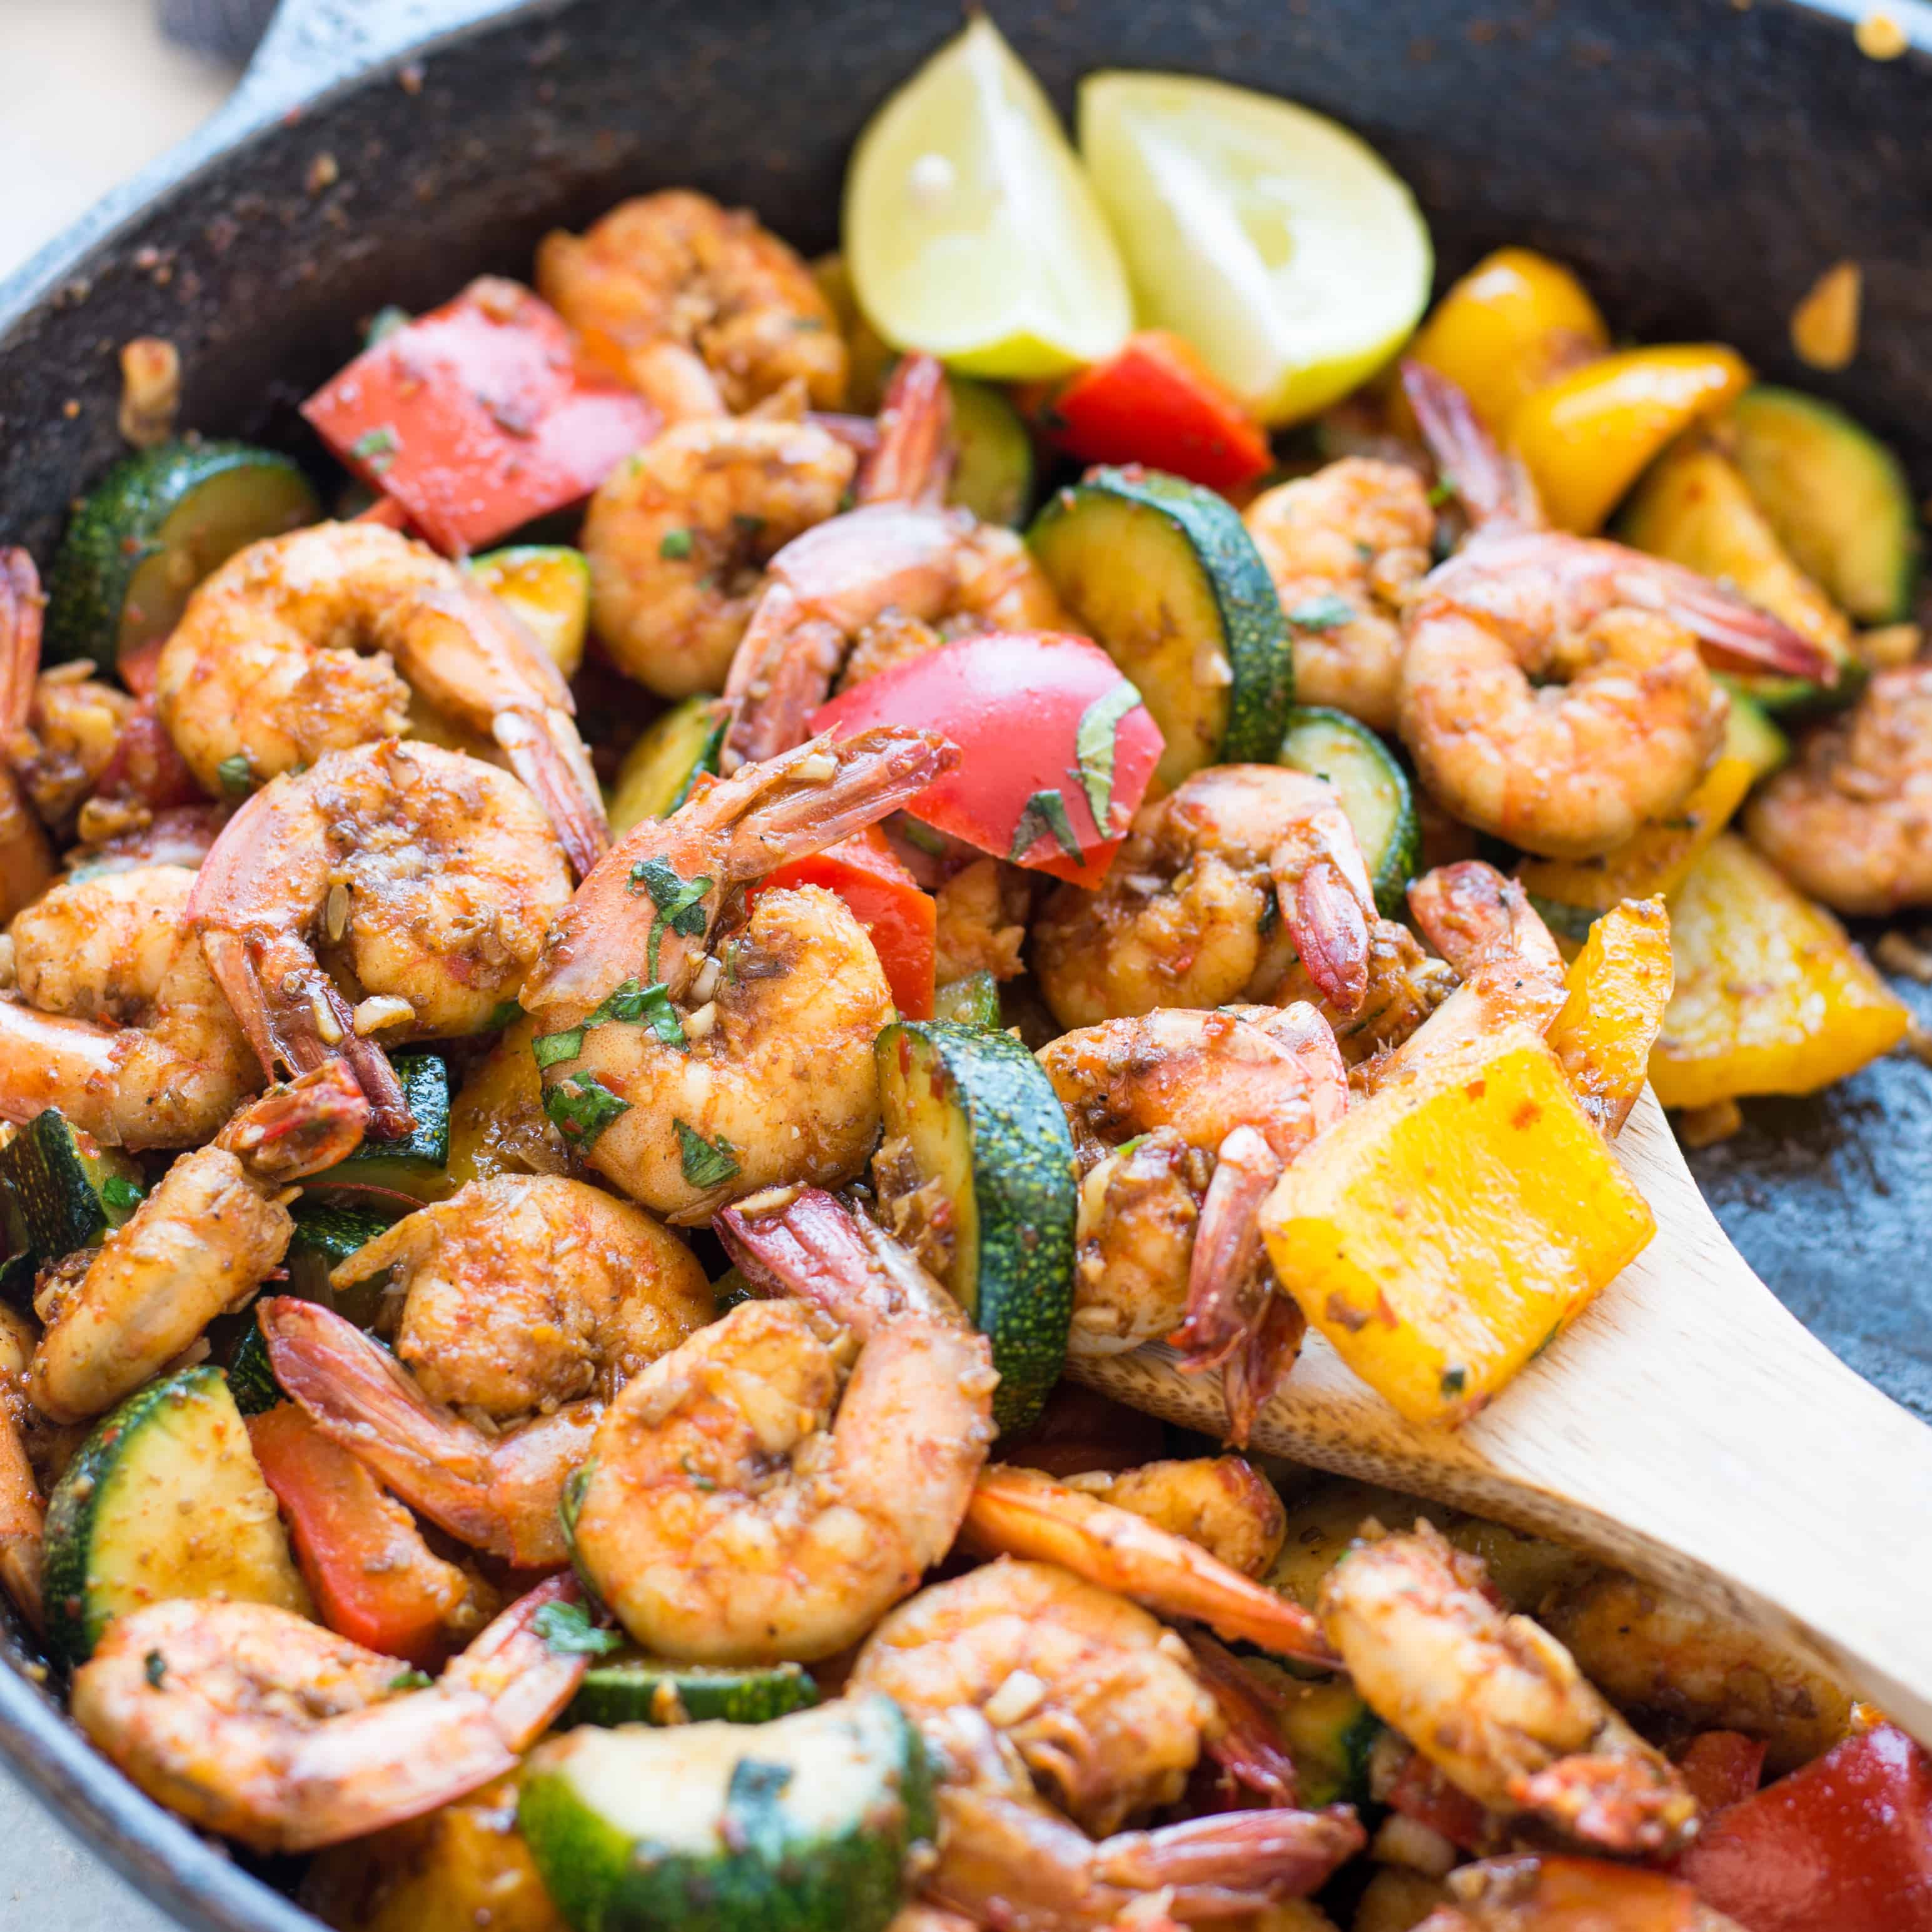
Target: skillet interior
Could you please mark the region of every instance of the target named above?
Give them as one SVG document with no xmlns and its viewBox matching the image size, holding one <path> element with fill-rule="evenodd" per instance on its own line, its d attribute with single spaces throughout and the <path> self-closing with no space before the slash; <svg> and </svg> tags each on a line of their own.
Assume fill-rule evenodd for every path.
<svg viewBox="0 0 1932 1932">
<path fill-rule="evenodd" d="M 484 10 L 479 0 L 311 0 L 253 99 L 0 290 L 0 492 L 6 534 L 46 561 L 71 500 L 118 455 L 116 348 L 134 334 L 171 337 L 187 365 L 183 422 L 313 452 L 292 405 L 352 352 L 356 321 L 386 302 L 426 306 L 485 268 L 520 275 L 546 227 L 587 220 L 627 191 L 685 182 L 743 204 L 808 250 L 832 243 L 843 161 L 866 111 L 958 22 L 957 0 L 837 0 L 785 16 L 758 0 L 539 1 L 428 48 L 419 88 L 399 85 L 394 61 L 280 116 L 308 77 Z M 1002 26 L 1064 107 L 1080 73 L 1106 64 L 1203 70 L 1289 95 L 1336 114 L 1373 142 L 1414 187 L 1429 212 L 1444 280 L 1503 241 L 1543 247 L 1574 262 L 1618 326 L 1642 338 L 1732 340 L 1768 375 L 1828 391 L 1904 449 L 1921 493 L 1932 488 L 1932 256 L 1924 239 L 1932 161 L 1923 129 L 1932 86 L 1932 8 L 1893 0 L 1918 34 L 1918 50 L 1883 66 L 1856 53 L 1846 17 L 1774 0 L 1384 0 L 1371 9 L 1340 0 L 1070 0 L 1058 8 L 1000 9 Z M 1915 1240 L 1932 1222 L 1932 1073 L 1895 1058 L 1820 1100 L 1755 1106 L 1745 1134 L 1692 1160 L 1720 1216 L 1759 1272 L 1841 1355 L 1922 1414 L 1932 1418 L 1932 1283 Z M 80 1738 L 44 1690 L 0 1671 L 0 1748 L 134 1881 L 190 1922 L 238 1932 L 292 1932 L 314 1923 L 127 1786 Z M 1860 359 L 1844 377 L 1822 380 L 1792 364 L 1784 334 L 1790 308 L 1826 264 L 1846 255 L 1864 266 L 1868 317 Z M 17 1667 L 38 1664 L 8 1615 L 0 1647 Z M 317 193 L 304 184 L 323 153 L 340 176 Z"/>
</svg>

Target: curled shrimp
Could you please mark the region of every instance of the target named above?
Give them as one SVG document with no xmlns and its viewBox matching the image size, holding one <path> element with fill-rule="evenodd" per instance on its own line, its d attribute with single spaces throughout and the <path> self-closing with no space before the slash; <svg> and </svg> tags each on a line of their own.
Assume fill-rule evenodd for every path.
<svg viewBox="0 0 1932 1932">
<path fill-rule="evenodd" d="M 1310 1006 L 1205 1012 L 1172 1008 L 1076 1030 L 1048 1044 L 1037 1056 L 1068 1114 L 1084 1170 L 1076 1228 L 1075 1304 L 1070 1346 L 1077 1353 L 1114 1353 L 1161 1336 L 1181 1348 L 1184 1370 L 1222 1370 L 1232 1441 L 1244 1442 L 1256 1412 L 1294 1363 L 1306 1325 L 1280 1287 L 1259 1239 L 1255 1212 L 1288 1160 L 1346 1111 L 1348 1072 L 1328 1023 Z"/>
<path fill-rule="evenodd" d="M 1531 1618 L 1504 1612 L 1479 1558 L 1456 1550 L 1424 1520 L 1411 1532 L 1359 1540 L 1322 1582 L 1318 1604 L 1322 1624 L 1368 1705 L 1467 1795 L 1497 1812 L 1530 1814 L 1573 1838 L 1618 1852 L 1670 1853 L 1695 1832 L 1697 1807 L 1674 1766 L 1631 1730 L 1584 1678 L 1564 1648 Z"/>
<path fill-rule="evenodd" d="M 27 1453 L 22 1435 L 30 1411 L 25 1378 L 35 1343 L 34 1329 L 26 1317 L 11 1308 L 0 1307 L 0 1588 L 3 1588 L 29 1624 L 38 1630 L 43 1624 L 42 1580 L 45 1498 Z"/>
<path fill-rule="evenodd" d="M 1262 494 L 1244 512 L 1244 521 L 1274 581 L 1292 636 L 1294 690 L 1298 703 L 1338 707 L 1384 733 L 1395 729 L 1403 646 L 1402 622 L 1408 603 L 1430 567 L 1435 518 L 1422 477 L 1408 464 L 1352 456 Z"/>
<path fill-rule="evenodd" d="M 218 796 L 233 790 L 232 772 L 256 784 L 338 752 L 404 731 L 412 689 L 435 713 L 493 742 L 542 804 L 578 871 L 586 872 L 609 843 L 600 794 L 573 719 L 574 701 L 556 665 L 508 609 L 424 545 L 378 524 L 322 524 L 259 542 L 238 552 L 196 588 L 158 661 L 156 695 L 163 722 L 203 788 Z"/>
<path fill-rule="evenodd" d="M 1556 942 L 1520 884 L 1480 861 L 1467 860 L 1437 868 L 1411 884 L 1409 905 L 1417 923 L 1460 976 L 1461 985 L 1411 1045 L 1416 1054 L 1432 1052 L 1436 1044 L 1472 1031 L 1489 1032 L 1509 1023 L 1525 1023 L 1540 1034 L 1546 1031 L 1565 998 L 1565 966 Z"/>
<path fill-rule="evenodd" d="M 1532 850 L 1561 858 L 1597 856 L 1624 841 L 1644 822 L 1672 812 L 1696 783 L 1721 744 L 1726 704 L 1705 662 L 1833 682 L 1836 669 L 1824 652 L 1779 620 L 1693 572 L 1612 543 L 1546 530 L 1521 472 L 1501 457 L 1456 390 L 1434 371 L 1408 373 L 1424 434 L 1438 442 L 1479 522 L 1470 544 L 1424 581 L 1411 607 L 1399 702 L 1399 728 L 1431 792 L 1462 820 Z"/>
<path fill-rule="evenodd" d="M 801 384 L 814 407 L 836 410 L 844 399 L 848 358 L 836 319 L 801 258 L 745 211 L 728 211 L 704 194 L 680 188 L 631 199 L 608 212 L 580 238 L 554 230 L 538 244 L 536 268 L 538 291 L 578 332 L 586 350 L 658 404 L 670 421 L 742 413 L 790 385 Z"/>
<path fill-rule="evenodd" d="M 597 1430 L 585 1478 L 572 1492 L 572 1544 L 579 1569 L 636 1640 L 656 1654 L 704 1662 L 814 1661 L 856 1643 L 951 1546 L 992 1435 L 991 1349 L 940 1286 L 827 1194 L 808 1189 L 770 1213 L 728 1209 L 718 1225 L 741 1267 L 782 1284 L 795 1298 L 744 1303 L 628 1383 Z"/>
<path fill-rule="evenodd" d="M 527 1568 L 566 1556 L 556 1514 L 568 1475 L 581 1462 L 606 1402 L 626 1380 L 700 1328 L 715 1306 L 702 1270 L 682 1243 L 642 1211 L 583 1183 L 550 1177 L 504 1177 L 476 1183 L 401 1221 L 338 1267 L 332 1280 L 344 1286 L 392 1267 L 404 1298 L 394 1354 L 326 1309 L 284 1298 L 265 1303 L 258 1317 L 279 1382 L 326 1436 L 358 1457 L 398 1495 L 458 1539 Z"/>
<path fill-rule="evenodd" d="M 1144 1517 L 1159 1528 L 1198 1544 L 1228 1568 L 1256 1579 L 1265 1574 L 1286 1538 L 1286 1520 L 1281 1499 L 1268 1480 L 1240 1456 L 1157 1460 L 1117 1472 L 1096 1472 L 1064 1478 L 1064 1486 Z"/>
<path fill-rule="evenodd" d="M 248 1040 L 185 920 L 194 874 L 177 864 L 148 864 L 62 881 L 16 916 L 10 929 L 16 999 L 0 1000 L 0 1116 L 23 1123 L 51 1106 L 103 1142 L 137 1148 L 182 1146 L 208 1140 L 263 1081 Z"/>
<path fill-rule="evenodd" d="M 548 922 L 570 896 L 563 850 L 536 801 L 516 778 L 466 755 L 427 745 L 391 740 L 326 754 L 303 774 L 280 777 L 250 800 L 221 833 L 196 876 L 187 911 L 214 974 L 264 1068 L 311 1069 L 334 1057 L 346 1061 L 371 1101 L 373 1131 L 391 1138 L 410 1124 L 400 1087 L 373 1033 L 403 1023 L 410 1034 L 433 1037 L 483 1031 L 496 1021 L 536 956 Z M 376 1007 L 351 1008 L 323 962 L 338 962 Z"/>
<path fill-rule="evenodd" d="M 123 1226 L 110 1233 L 99 1250 L 82 1250 L 44 1285 L 36 1304 L 46 1324 L 27 1376 L 27 1392 L 35 1408 L 58 1422 L 77 1422 L 104 1412 L 187 1349 L 214 1316 L 241 1304 L 280 1262 L 294 1228 L 281 1198 L 289 1183 L 342 1160 L 360 1144 L 368 1109 L 361 1092 L 343 1070 L 329 1066 L 265 1096 L 235 1116 L 212 1144 L 180 1156 Z"/>
<path fill-rule="evenodd" d="M 676 423 L 613 471 L 591 498 L 582 538 L 592 572 L 594 621 L 598 638 L 621 670 L 662 695 L 673 698 L 719 689 L 766 583 L 766 567 L 794 538 L 836 514 L 855 474 L 854 452 L 820 426 L 809 422 L 721 418 Z"/>
<path fill-rule="evenodd" d="M 1889 915 L 1906 907 L 1932 904 L 1932 664 L 1920 662 L 1877 675 L 1850 712 L 1816 726 L 1802 742 L 1796 760 L 1770 778 L 1747 806 L 1744 823 L 1752 839 L 1799 888 L 1847 914 Z"/>
<path fill-rule="evenodd" d="M 11 746 L 28 721 L 39 667 L 45 598 L 32 559 L 23 549 L 0 548 L 0 746 Z M 45 830 L 10 766 L 0 763 L 0 919 L 9 918 L 39 895 L 54 874 L 54 860 Z"/>
<path fill-rule="evenodd" d="M 1142 1892 L 1172 1886 L 1171 1917 L 1190 1924 L 1258 1910 L 1274 1898 L 1311 1890 L 1363 1842 L 1363 1832 L 1346 1808 L 1316 1814 L 1280 1810 L 1229 1814 L 1150 1832 L 1120 1832 L 1123 1824 L 1177 1798 L 1219 1718 L 1184 1642 L 1123 1598 L 1048 1563 L 1003 1559 L 923 1591 L 885 1618 L 862 1648 L 850 1682 L 890 1695 L 918 1727 L 940 1772 L 939 1860 L 920 1886 L 928 1899 L 993 1923 L 1043 1932 L 1079 1932 L 1112 1925 Z"/>
<path fill-rule="evenodd" d="M 1359 1010 L 1367 997 L 1370 932 L 1376 913 L 1359 844 L 1334 788 L 1322 779 L 1276 766 L 1245 764 L 1212 767 L 1196 772 L 1168 796 L 1142 808 L 1100 890 L 1060 890 L 1035 926 L 1036 970 L 1048 1003 L 1062 1025 L 1073 1027 L 1171 1006 L 1209 1008 L 1268 994 L 1295 956 L 1322 991 L 1344 1015 Z"/>
<path fill-rule="evenodd" d="M 746 914 L 742 888 L 788 860 L 822 849 L 901 807 L 958 762 L 957 749 L 934 734 L 880 726 L 838 742 L 822 738 L 784 758 L 743 769 L 663 820 L 641 822 L 602 861 L 557 920 L 520 999 L 538 1022 L 550 1114 L 590 1164 L 636 1199 L 677 1223 L 704 1221 L 724 1201 L 778 1183 L 845 1180 L 863 1165 L 879 1118 L 872 1043 L 891 1012 L 890 992 L 869 938 L 839 899 L 816 886 L 765 892 Z M 662 1014 L 611 1007 L 642 977 L 664 988 Z"/>
<path fill-rule="evenodd" d="M 551 1651 L 537 1624 L 544 1606 L 577 1599 L 576 1584 L 566 1576 L 542 1583 L 505 1611 L 426 1689 L 405 1688 L 412 1675 L 404 1665 L 275 1606 L 217 1600 L 163 1601 L 116 1620 L 73 1681 L 72 1714 L 90 1739 L 144 1792 L 194 1823 L 266 1852 L 310 1851 L 419 1816 L 505 1775 L 577 1689 L 586 1660 Z"/>
<path fill-rule="evenodd" d="M 970 629 L 1068 632 L 1076 627 L 1020 536 L 939 505 L 952 458 L 948 397 L 940 366 L 929 356 L 908 356 L 896 372 L 882 418 L 890 427 L 862 475 L 859 506 L 803 532 L 771 559 L 767 584 L 732 662 L 724 693 L 733 712 L 720 762 L 724 771 L 790 750 L 808 736 L 810 718 L 837 681 L 849 686 Z"/>
</svg>

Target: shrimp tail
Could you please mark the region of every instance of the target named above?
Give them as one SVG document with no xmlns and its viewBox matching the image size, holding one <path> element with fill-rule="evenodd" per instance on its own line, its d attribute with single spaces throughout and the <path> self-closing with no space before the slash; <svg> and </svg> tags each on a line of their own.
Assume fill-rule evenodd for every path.
<svg viewBox="0 0 1932 1932">
<path fill-rule="evenodd" d="M 1280 1326 L 1268 1319 L 1281 1296 L 1261 1243 L 1258 1217 L 1262 1203 L 1279 1178 L 1284 1164 L 1258 1131 L 1245 1126 L 1234 1129 L 1220 1142 L 1215 1171 L 1201 1209 L 1191 1254 L 1185 1320 L 1168 1340 L 1181 1353 L 1184 1372 L 1199 1372 L 1241 1364 L 1238 1378 L 1231 1372 L 1224 1390 L 1229 1413 L 1229 1441 L 1245 1447 L 1257 1409 L 1295 1359 L 1300 1334 L 1290 1330 L 1286 1361 L 1276 1367 L 1252 1358 L 1264 1330 L 1274 1340 Z"/>
<path fill-rule="evenodd" d="M 1356 882 L 1342 866 L 1325 857 L 1316 860 L 1292 882 L 1282 879 L 1276 886 L 1278 902 L 1304 966 L 1315 984 L 1343 1016 L 1361 1009 L 1367 994 L 1370 908 L 1365 881 Z"/>
<path fill-rule="evenodd" d="M 1474 527 L 1495 533 L 1541 530 L 1546 523 L 1533 481 L 1520 461 L 1503 451 L 1477 414 L 1466 392 L 1430 365 L 1407 358 L 1400 364 L 1402 388 L 1443 482 L 1455 491 Z"/>
<path fill-rule="evenodd" d="M 1485 980 L 1506 988 L 1510 1010 L 1544 1030 L 1553 1018 L 1564 996 L 1564 965 L 1556 944 L 1520 883 L 1480 860 L 1465 860 L 1436 868 L 1411 884 L 1408 897 L 1412 914 L 1424 934 L 1467 982 Z"/>
<path fill-rule="evenodd" d="M 1228 1641 L 1249 1641 L 1271 1652 L 1328 1666 L 1338 1661 L 1315 1617 L 1300 1606 L 1250 1579 L 1197 1545 L 1126 1510 L 1022 1468 L 994 1465 L 981 1472 L 966 1516 L 965 1532 L 971 1546 L 984 1553 L 1012 1555 L 1059 1564 L 1084 1580 L 1142 1603 L 1160 1614 L 1201 1621 Z"/>
<path fill-rule="evenodd" d="M 792 588 L 775 580 L 762 595 L 731 662 L 724 697 L 732 717 L 721 752 L 721 769 L 728 776 L 746 765 L 776 757 L 802 742 L 809 735 L 809 721 L 829 694 L 844 650 L 845 636 L 836 622 L 810 614 Z"/>
<path fill-rule="evenodd" d="M 1277 1898 L 1311 1894 L 1366 1844 L 1366 1835 L 1351 1807 L 1335 1804 L 1320 1811 L 1270 1809 L 1220 1814 L 1148 1832 L 1120 1834 L 1096 1847 L 1095 1875 L 1101 1882 L 1140 1893 L 1173 1888 L 1172 1913 L 1184 1924 L 1261 1910 Z"/>
<path fill-rule="evenodd" d="M 533 1744 L 578 1689 L 589 1661 L 588 1654 L 554 1651 L 537 1625 L 541 1612 L 550 1604 L 580 1604 L 584 1593 L 574 1574 L 566 1571 L 545 1580 L 507 1607 L 446 1668 L 437 1687 L 443 1691 L 478 1694 L 488 1701 L 493 1723 L 507 1749 L 520 1754 Z"/>
<path fill-rule="evenodd" d="M 1185 1635 L 1202 1680 L 1214 1698 L 1222 1720 L 1219 1734 L 1206 1739 L 1206 1750 L 1220 1770 L 1216 1793 L 1232 1804 L 1239 1792 L 1251 1792 L 1268 1807 L 1292 1807 L 1297 1798 L 1297 1774 L 1294 1760 L 1282 1744 L 1281 1717 L 1286 1706 L 1282 1696 L 1216 1640 L 1196 1629 Z"/>
<path fill-rule="evenodd" d="M 932 355 L 920 352 L 907 356 L 898 363 L 885 394 L 878 418 L 879 434 L 876 447 L 865 458 L 855 484 L 855 499 L 860 505 L 890 501 L 934 508 L 942 504 L 957 457 L 952 436 L 952 409 L 943 365 Z"/>
<path fill-rule="evenodd" d="M 32 706 L 41 654 L 43 616 L 46 600 L 32 557 L 23 548 L 0 549 L 0 746 L 7 742 L 25 728 Z"/>
<path fill-rule="evenodd" d="M 0 1413 L 0 1585 L 36 1630 L 44 1628 L 42 1585 L 44 1500 L 15 1424 L 4 1413 Z"/>
<path fill-rule="evenodd" d="M 1773 615 L 1684 567 L 1633 552 L 1619 578 L 1619 592 L 1630 604 L 1652 607 L 1700 640 L 1706 659 L 1719 669 L 1740 671 L 1767 670 L 1834 687 L 1840 675 L 1838 663 L 1831 652 Z"/>
<path fill-rule="evenodd" d="M 493 740 L 508 757 L 512 771 L 534 796 L 550 821 L 577 879 L 586 876 L 610 846 L 610 830 L 597 782 L 580 738 L 567 714 L 558 711 L 533 716 L 520 710 L 496 712 L 490 722 Z"/>
<path fill-rule="evenodd" d="M 352 1154 L 361 1144 L 370 1113 L 370 1104 L 350 1070 L 338 1061 L 328 1061 L 284 1088 L 272 1090 L 237 1114 L 218 1136 L 215 1144 L 237 1156 L 257 1178 L 274 1182 L 293 1181 L 334 1166 Z"/>
</svg>

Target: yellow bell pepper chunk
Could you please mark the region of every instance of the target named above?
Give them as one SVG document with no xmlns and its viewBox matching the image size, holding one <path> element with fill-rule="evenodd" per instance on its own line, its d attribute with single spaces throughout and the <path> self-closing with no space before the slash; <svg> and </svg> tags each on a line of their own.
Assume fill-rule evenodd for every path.
<svg viewBox="0 0 1932 1932">
<path fill-rule="evenodd" d="M 1727 583 L 1748 601 L 1776 616 L 1844 664 L 1851 656 L 1851 626 L 1824 592 L 1791 559 L 1754 501 L 1741 470 L 1720 448 L 1700 436 L 1688 439 L 1665 454 L 1645 479 L 1620 521 L 1618 534 L 1633 547 L 1678 562 L 1702 574 Z"/>
<path fill-rule="evenodd" d="M 1409 1064 L 1312 1144 L 1287 1170 L 1261 1210 L 1261 1230 L 1276 1273 L 1303 1310 L 1354 1371 L 1412 1421 L 1454 1424 L 1484 1407 L 1649 1241 L 1655 1226 L 1649 1208 L 1576 1099 L 1554 1054 L 1532 1028 L 1520 1024 L 1455 1039 Z"/>
<path fill-rule="evenodd" d="M 1723 834 L 1705 852 L 1672 902 L 1672 946 L 1676 985 L 1650 1061 L 1651 1080 L 1666 1107 L 1700 1108 L 1742 1095 L 1810 1093 L 1836 1082 L 1892 1048 L 1906 1031 L 1908 1012 L 1828 913 L 1796 891 L 1768 862 L 1738 837 Z"/>
<path fill-rule="evenodd" d="M 466 567 L 471 577 L 504 603 L 529 629 L 566 678 L 573 677 L 580 667 L 586 643 L 590 601 L 590 576 L 588 560 L 580 550 L 562 546 L 518 546 L 486 554 L 472 559 Z"/>
<path fill-rule="evenodd" d="M 1534 392 L 1516 406 L 1510 417 L 1505 439 L 1531 470 L 1551 523 L 1559 530 L 1594 532 L 1652 460 L 1692 424 L 1728 406 L 1750 380 L 1750 368 L 1735 351 L 1719 344 L 1648 347 L 1607 356 Z"/>
<path fill-rule="evenodd" d="M 1407 354 L 1437 370 L 1462 389 L 1485 425 L 1501 435 L 1519 403 L 1554 378 L 1606 352 L 1610 338 L 1604 318 L 1580 281 L 1563 265 L 1527 249 L 1510 246 L 1488 256 L 1449 289 L 1413 340 Z"/>
<path fill-rule="evenodd" d="M 1780 735 L 1748 698 L 1732 698 L 1725 745 L 1718 760 L 1672 816 L 1646 824 L 1610 853 L 1580 861 L 1526 858 L 1517 866 L 1516 875 L 1560 938 L 1583 937 L 1586 923 L 1628 899 L 1641 899 L 1673 892 L 1713 839 L 1730 823 L 1756 780 L 1780 762 L 1786 748 Z"/>
<path fill-rule="evenodd" d="M 1670 920 L 1660 898 L 1625 902 L 1607 911 L 1592 925 L 1582 950 L 1567 972 L 1565 1000 L 1546 1035 L 1546 1041 L 1564 1071 L 1586 1112 L 1606 1135 L 1618 1131 L 1647 1078 L 1649 1054 L 1661 1025 L 1673 986 Z"/>
</svg>

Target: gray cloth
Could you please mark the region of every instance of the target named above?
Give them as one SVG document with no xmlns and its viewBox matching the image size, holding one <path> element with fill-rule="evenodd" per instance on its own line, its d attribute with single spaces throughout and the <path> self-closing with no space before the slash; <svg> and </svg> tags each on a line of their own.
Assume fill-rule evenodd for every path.
<svg viewBox="0 0 1932 1932">
<path fill-rule="evenodd" d="M 237 62 L 244 62 L 253 51 L 274 10 L 276 0 L 158 0 L 158 10 L 163 32 L 185 46 Z"/>
</svg>

